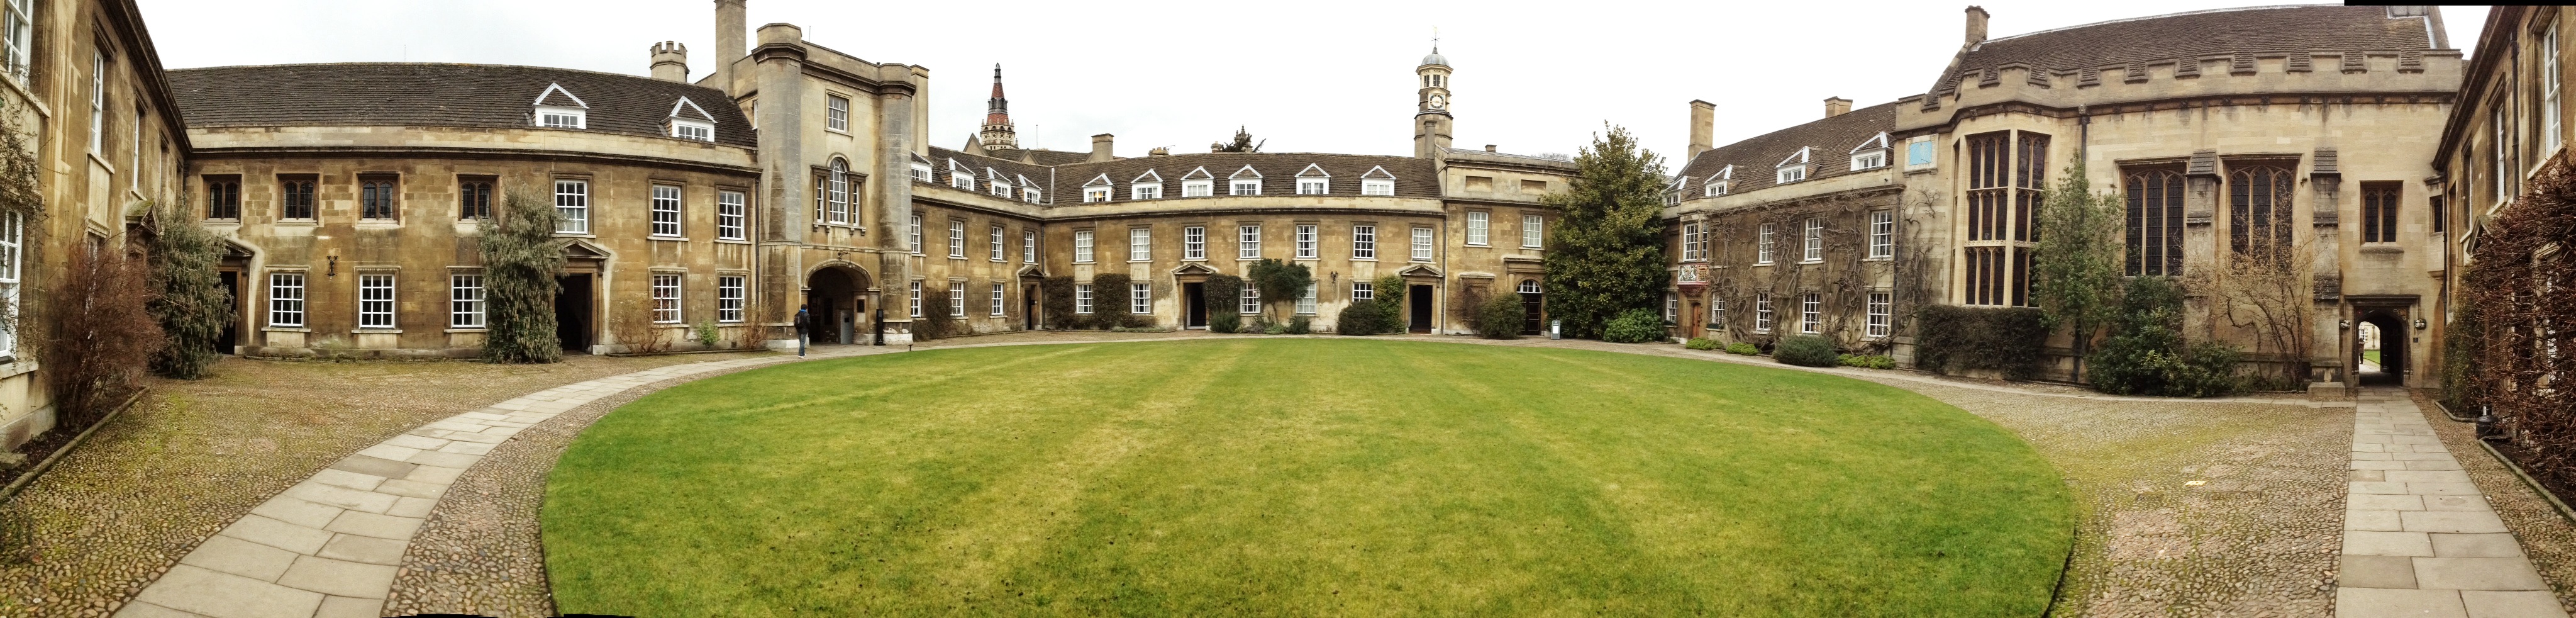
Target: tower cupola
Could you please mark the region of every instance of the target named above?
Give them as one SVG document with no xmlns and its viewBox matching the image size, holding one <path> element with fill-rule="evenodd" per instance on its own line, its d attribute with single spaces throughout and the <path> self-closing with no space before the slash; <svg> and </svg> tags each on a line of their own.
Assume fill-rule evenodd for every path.
<svg viewBox="0 0 2576 618">
<path fill-rule="evenodd" d="M 988 114 L 978 134 L 979 142 L 986 148 L 1018 148 L 1014 126 L 1007 110 L 1007 100 L 1004 94 L 1001 66 L 997 63 L 994 72 L 994 81 L 988 105 Z"/>
<path fill-rule="evenodd" d="M 1452 140 L 1452 121 L 1449 82 L 1452 70 L 1444 56 L 1440 53 L 1435 40 L 1432 50 L 1416 68 L 1418 83 L 1418 104 L 1415 122 L 1416 158 L 1440 158 Z"/>
</svg>

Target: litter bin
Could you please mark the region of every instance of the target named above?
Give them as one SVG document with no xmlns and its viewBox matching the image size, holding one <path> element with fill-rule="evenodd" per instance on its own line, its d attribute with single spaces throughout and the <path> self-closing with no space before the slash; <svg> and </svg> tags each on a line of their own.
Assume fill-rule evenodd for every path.
<svg viewBox="0 0 2576 618">
<path fill-rule="evenodd" d="M 1548 335 L 1551 340 L 1561 339 L 1561 320 L 1551 320 Z"/>
</svg>

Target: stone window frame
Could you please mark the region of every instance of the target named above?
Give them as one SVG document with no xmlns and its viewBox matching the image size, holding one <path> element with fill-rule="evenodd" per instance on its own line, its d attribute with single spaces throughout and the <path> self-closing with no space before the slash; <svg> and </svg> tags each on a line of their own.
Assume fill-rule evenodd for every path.
<svg viewBox="0 0 2576 618">
<path fill-rule="evenodd" d="M 1182 228 L 1183 250 L 1182 260 L 1187 261 L 1201 261 L 1206 259 L 1206 228 L 1202 225 L 1187 225 Z M 1133 233 L 1131 230 L 1131 262 L 1134 258 L 1133 251 Z"/>
<path fill-rule="evenodd" d="M 825 130 L 835 132 L 847 134 L 849 130 L 849 119 L 851 98 L 837 93 L 826 92 L 826 121 Z"/>
<path fill-rule="evenodd" d="M 488 302 L 483 273 L 479 270 L 456 270 L 449 273 L 450 289 L 450 312 L 449 329 L 482 329 L 488 326 Z"/>
<path fill-rule="evenodd" d="M 357 328 L 362 331 L 385 331 L 399 328 L 399 282 L 398 272 L 389 270 L 369 270 L 357 272 Z M 380 291 L 382 298 L 370 298 Z"/>
</svg>

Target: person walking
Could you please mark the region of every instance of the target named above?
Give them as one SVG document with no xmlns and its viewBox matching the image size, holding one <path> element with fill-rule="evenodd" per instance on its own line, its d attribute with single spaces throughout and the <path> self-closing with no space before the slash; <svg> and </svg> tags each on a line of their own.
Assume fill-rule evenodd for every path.
<svg viewBox="0 0 2576 618">
<path fill-rule="evenodd" d="M 798 354 L 800 358 L 806 357 L 808 341 L 810 337 L 810 317 L 808 306 L 800 305 L 799 311 L 794 317 L 793 326 L 798 342 Z"/>
</svg>

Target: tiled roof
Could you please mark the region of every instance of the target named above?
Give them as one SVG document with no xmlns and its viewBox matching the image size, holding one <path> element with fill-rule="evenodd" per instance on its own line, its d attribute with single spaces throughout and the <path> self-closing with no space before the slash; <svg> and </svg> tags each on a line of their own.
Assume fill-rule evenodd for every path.
<svg viewBox="0 0 2576 618">
<path fill-rule="evenodd" d="M 2373 51 L 2397 52 L 2428 49 L 2432 44 L 2425 16 L 2391 18 L 2385 6 L 2301 5 L 2212 10 L 2112 21 L 1991 39 L 1967 52 L 1952 75 L 1936 85 L 1936 91 L 1954 87 L 1959 78 L 1989 78 L 1986 70 L 2015 63 L 2052 71 L 2119 70 L 2124 75 L 2139 75 L 2133 67 L 2185 57 L 2232 55 L 2249 60 L 2255 53 Z"/>
<path fill-rule="evenodd" d="M 1057 183 L 1066 189 L 1078 188 L 1083 183 L 1105 172 L 1116 184 L 1113 201 L 1126 201 L 1132 180 L 1153 169 L 1164 181 L 1166 199 L 1181 196 L 1181 179 L 1202 167 L 1219 179 L 1230 178 L 1248 166 L 1264 179 L 1263 195 L 1294 195 L 1294 178 L 1311 164 L 1330 176 L 1329 195 L 1361 195 L 1361 178 L 1380 166 L 1394 176 L 1397 197 L 1435 198 L 1441 196 L 1437 175 L 1430 160 L 1399 156 L 1307 153 L 1196 153 L 1121 159 L 1109 162 L 1057 166 Z M 1065 194 L 1068 199 L 1056 200 L 1056 205 L 1078 203 L 1079 194 Z M 1227 193 L 1226 181 L 1219 180 L 1213 190 L 1220 195 Z"/>
<path fill-rule="evenodd" d="M 1184 178 L 1231 178 L 1247 167 L 1264 180 L 1264 195 L 1294 195 L 1294 179 L 1310 165 L 1331 176 L 1328 195 L 1361 195 L 1361 179 L 1395 177 L 1397 197 L 1440 197 L 1439 181 L 1429 160 L 1398 156 L 1304 153 L 1214 153 L 1126 158 L 1103 163 L 1082 162 L 1051 166 L 1038 166 L 935 147 L 930 149 L 935 184 L 948 187 L 951 180 L 948 161 L 952 159 L 980 174 L 985 167 L 1027 177 L 1042 184 L 1050 203 L 1058 205 L 1079 204 L 1080 188 L 1104 174 L 1113 183 L 1113 201 L 1127 202 L 1134 180 L 1150 172 L 1163 180 L 1165 200 L 1177 198 L 1182 194 L 1180 183 Z M 1221 180 L 1213 190 L 1223 196 L 1228 189 Z M 979 183 L 978 190 L 989 192 L 989 188 Z M 1203 166 L 1207 172 L 1192 175 Z"/>
<path fill-rule="evenodd" d="M 1730 195 L 1775 185 L 1777 165 L 1803 148 L 1813 148 L 1808 181 L 1850 173 L 1850 155 L 1853 149 L 1894 127 L 1897 106 L 1891 102 L 1862 108 L 1714 148 L 1699 154 L 1684 166 L 1682 173 L 1685 177 L 1678 188 L 1686 191 L 1685 199 L 1700 197 L 1709 178 L 1730 164 L 1736 167 L 1729 186 Z M 1890 152 L 1891 164 L 1900 153 Z"/>
<path fill-rule="evenodd" d="M 1085 162 L 1089 157 L 1089 152 L 1077 152 L 1042 149 L 1015 149 L 1005 148 L 991 150 L 994 157 L 1010 160 L 1019 160 L 1024 156 L 1038 165 L 1060 165 Z"/>
<path fill-rule="evenodd" d="M 172 70 L 167 73 L 185 122 L 191 126 L 276 126 L 327 125 L 529 127 L 534 103 L 554 84 L 587 105 L 585 130 L 652 136 L 667 136 L 666 122 L 679 98 L 686 97 L 715 118 L 717 143 L 741 146 L 757 146 L 748 121 L 724 93 L 710 88 L 629 75 L 551 68 L 496 65 L 414 63 L 335 63 L 325 64 L 244 66 Z M 549 104 L 571 104 L 565 96 L 549 95 Z"/>
</svg>

